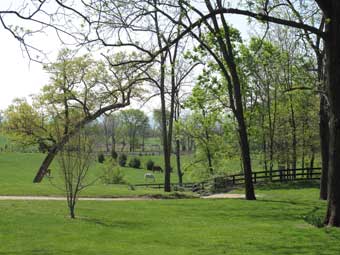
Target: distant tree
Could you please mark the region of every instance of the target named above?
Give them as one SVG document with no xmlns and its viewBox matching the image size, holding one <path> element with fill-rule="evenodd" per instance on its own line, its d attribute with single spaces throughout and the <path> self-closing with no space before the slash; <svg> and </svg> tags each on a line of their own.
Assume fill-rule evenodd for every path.
<svg viewBox="0 0 340 255">
<path fill-rule="evenodd" d="M 125 128 L 128 137 L 130 150 L 131 152 L 136 151 L 136 149 L 138 145 L 140 140 L 139 141 L 139 137 L 144 145 L 144 142 L 146 131 L 149 126 L 149 122 L 148 118 L 144 112 L 140 110 L 136 109 L 128 109 L 130 110 L 125 110 L 120 112 L 120 113 L 122 124 Z"/>
</svg>

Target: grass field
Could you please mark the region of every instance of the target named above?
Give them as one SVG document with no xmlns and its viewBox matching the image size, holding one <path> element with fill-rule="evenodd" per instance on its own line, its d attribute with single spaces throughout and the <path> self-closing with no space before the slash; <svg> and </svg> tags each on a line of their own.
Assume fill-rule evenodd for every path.
<svg viewBox="0 0 340 255">
<path fill-rule="evenodd" d="M 312 214 L 322 215 L 325 209 L 325 203 L 318 200 L 317 188 L 293 189 L 288 188 L 269 190 L 258 190 L 258 201 L 230 200 L 210 200 L 196 199 L 139 201 L 101 202 L 80 201 L 77 210 L 78 218 L 72 220 L 68 219 L 65 203 L 58 201 L 0 201 L 1 211 L 0 254 L 111 254 L 148 255 L 171 254 L 182 255 L 194 254 L 198 255 L 219 254 L 241 255 L 290 254 L 311 254 L 338 255 L 340 251 L 340 229 L 333 229 L 315 228 L 304 219 Z"/>
</svg>

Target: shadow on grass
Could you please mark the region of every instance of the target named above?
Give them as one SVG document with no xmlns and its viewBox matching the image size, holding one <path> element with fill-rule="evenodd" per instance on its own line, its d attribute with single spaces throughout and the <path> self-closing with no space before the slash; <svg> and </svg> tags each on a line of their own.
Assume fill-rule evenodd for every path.
<svg viewBox="0 0 340 255">
<path fill-rule="evenodd" d="M 87 223 L 92 224 L 93 224 L 109 228 L 116 228 L 135 229 L 141 229 L 141 228 L 146 226 L 146 224 L 141 222 L 131 221 L 126 221 L 120 220 L 110 221 L 101 219 L 91 218 L 77 218 L 80 220 Z"/>
<path fill-rule="evenodd" d="M 258 247 L 259 250 L 263 250 L 263 254 L 275 254 L 294 255 L 317 254 L 329 255 L 332 254 L 339 254 L 339 247 L 336 245 L 330 245 L 326 246 L 324 242 L 320 241 L 318 242 L 309 243 L 309 242 L 292 245 L 292 243 L 288 242 L 287 241 L 287 245 L 280 245 L 276 243 L 275 244 L 263 243 Z"/>
<path fill-rule="evenodd" d="M 319 188 L 320 186 L 319 182 L 317 181 L 295 181 L 293 182 L 279 183 L 275 182 L 273 183 L 267 182 L 269 183 L 258 184 L 256 187 L 257 190 L 279 190 L 283 189 L 287 190 L 292 189 L 296 189 L 315 188 Z"/>
<path fill-rule="evenodd" d="M 16 251 L 9 251 L 1 252 L 0 250 L 0 255 L 12 255 L 10 254 L 16 255 L 20 254 L 35 255 L 39 255 L 62 254 L 74 254 L 74 251 L 61 250 L 57 250 L 53 249 L 54 250 L 40 249 L 35 249 L 31 250 L 20 250 L 20 252 Z"/>
<path fill-rule="evenodd" d="M 321 207 L 319 207 L 315 206 L 313 209 L 304 216 L 303 217 L 304 221 L 311 225 L 316 226 L 314 227 L 320 228 L 324 227 L 324 212 Z"/>
</svg>

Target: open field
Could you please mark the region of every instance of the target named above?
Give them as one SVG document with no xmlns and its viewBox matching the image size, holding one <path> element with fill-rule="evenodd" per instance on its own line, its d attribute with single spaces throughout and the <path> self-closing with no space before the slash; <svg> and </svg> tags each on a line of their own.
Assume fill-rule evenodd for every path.
<svg viewBox="0 0 340 255">
<path fill-rule="evenodd" d="M 167 254 L 185 255 L 190 254 L 220 254 L 241 255 L 250 254 L 254 255 L 273 254 L 312 254 L 339 255 L 340 230 L 317 228 L 309 224 L 305 219 L 314 215 L 320 215 L 324 213 L 325 203 L 318 200 L 318 192 L 316 188 L 292 189 L 287 188 L 264 190 L 258 191 L 259 201 L 247 201 L 240 199 L 230 199 L 208 200 L 196 199 L 174 200 L 98 202 L 80 201 L 77 210 L 78 218 L 74 220 L 68 219 L 65 202 L 59 201 L 0 201 L 1 211 L 0 254 L 113 254 L 117 255 L 124 254 L 134 255 Z"/>
<path fill-rule="evenodd" d="M 62 191 L 54 187 L 46 177 L 42 183 L 34 184 L 32 181 L 35 174 L 42 161 L 44 155 L 35 153 L 2 153 L 0 156 L 0 195 L 63 195 Z M 143 189 L 139 188 L 135 190 L 131 190 L 128 185 L 106 185 L 98 181 L 97 183 L 84 191 L 81 195 L 86 196 L 104 196 L 108 197 L 121 196 L 139 196 L 147 194 L 164 194 L 161 190 L 147 189 Z M 127 182 L 132 184 L 145 182 L 144 181 L 143 177 L 146 170 L 139 169 L 123 168 L 125 174 L 125 178 Z M 100 168 L 102 164 L 96 163 L 93 166 L 92 173 L 90 177 L 92 179 L 98 178 L 102 173 Z M 158 173 L 155 173 L 157 181 L 162 182 L 163 180 L 162 174 Z M 52 165 L 52 171 L 55 166 Z M 52 177 L 52 182 L 55 182 Z"/>
<path fill-rule="evenodd" d="M 37 153 L 26 153 L 4 152 L 0 154 L 0 195 L 60 195 L 64 193 L 54 187 L 46 177 L 42 183 L 37 184 L 31 183 L 45 155 Z M 84 191 L 81 195 L 86 196 L 138 196 L 148 194 L 165 194 L 160 190 L 136 188 L 135 190 L 131 190 L 128 185 L 105 185 L 99 181 Z M 144 174 L 151 171 L 145 170 L 145 165 L 148 160 L 152 159 L 156 165 L 163 165 L 162 156 L 140 156 L 142 169 L 136 169 L 127 167 L 121 168 L 124 173 L 124 178 L 127 184 L 138 184 L 145 183 Z M 95 162 L 91 169 L 90 179 L 97 179 L 102 173 L 102 164 Z M 239 162 L 236 160 L 230 160 L 225 164 L 227 169 L 231 169 L 226 173 L 235 173 L 239 172 Z M 191 182 L 198 181 L 201 179 L 192 177 L 189 171 L 184 174 L 183 182 Z M 164 180 L 163 173 L 155 173 L 156 183 L 163 183 Z M 182 157 L 183 166 L 190 164 L 190 155 L 186 155 Z M 177 183 L 178 179 L 175 168 L 171 176 L 172 183 Z M 56 168 L 56 161 L 51 166 L 53 177 L 57 174 L 52 170 Z M 57 179 L 51 178 L 53 184 Z M 173 156 L 173 165 L 175 165 L 175 159 Z M 134 157 L 129 155 L 128 160 Z M 257 164 L 259 170 L 263 170 Z M 191 167 L 196 168 L 196 166 Z"/>
<path fill-rule="evenodd" d="M 0 153 L 0 194 L 5 195 L 59 195 L 63 193 L 51 185 L 49 181 L 45 178 L 42 183 L 36 184 L 32 183 L 33 178 L 45 155 L 37 153 L 17 153 L 7 152 L 5 153 Z M 163 193 L 162 191 L 149 189 L 145 190 L 139 188 L 135 190 L 130 190 L 128 185 L 104 185 L 98 181 L 96 184 L 90 187 L 81 194 L 85 196 L 109 196 L 142 195 L 150 193 L 155 194 Z M 127 167 L 122 168 L 125 175 L 125 179 L 126 183 L 131 184 L 145 183 L 144 176 L 145 173 L 150 172 L 145 169 L 145 165 L 148 159 L 152 159 L 156 165 L 163 165 L 162 156 L 140 156 L 142 169 L 135 169 Z M 91 178 L 94 179 L 99 177 L 102 173 L 101 164 L 95 162 L 92 167 L 91 172 Z M 154 173 L 157 183 L 163 183 L 164 180 L 163 173 Z M 191 178 L 190 172 L 184 175 L 184 182 L 198 181 L 196 178 Z M 175 168 L 171 177 L 173 183 L 177 183 L 178 179 Z M 238 169 L 237 166 L 238 162 L 230 161 L 229 164 L 230 169 Z M 183 165 L 189 164 L 190 160 L 190 156 L 183 156 Z M 52 171 L 56 168 L 55 161 L 51 166 L 52 172 L 52 176 L 57 174 Z M 128 160 L 133 157 L 129 156 Z"/>
</svg>

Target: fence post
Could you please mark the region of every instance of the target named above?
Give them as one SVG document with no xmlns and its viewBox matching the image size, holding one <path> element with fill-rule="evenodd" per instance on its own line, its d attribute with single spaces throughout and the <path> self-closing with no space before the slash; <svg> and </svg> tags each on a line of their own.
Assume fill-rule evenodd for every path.
<svg viewBox="0 0 340 255">
<path fill-rule="evenodd" d="M 279 167 L 279 174 L 280 182 L 283 182 L 285 178 L 285 167 L 281 165 Z"/>
</svg>

